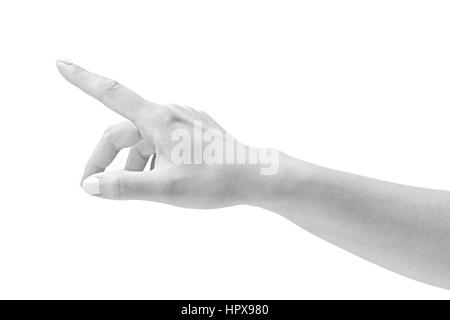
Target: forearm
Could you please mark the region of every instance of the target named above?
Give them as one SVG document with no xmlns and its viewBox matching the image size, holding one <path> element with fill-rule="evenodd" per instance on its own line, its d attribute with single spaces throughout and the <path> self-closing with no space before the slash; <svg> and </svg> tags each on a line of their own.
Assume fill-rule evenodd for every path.
<svg viewBox="0 0 450 320">
<path fill-rule="evenodd" d="M 360 256 L 392 270 L 434 285 L 450 288 L 450 193 L 399 185 L 336 171 L 313 165 L 281 154 L 276 158 L 277 153 L 253 152 L 265 150 L 248 148 L 234 139 L 207 114 L 186 106 L 172 105 L 160 105 L 146 100 L 116 81 L 91 73 L 67 60 L 58 60 L 57 66 L 64 78 L 111 109 L 129 120 L 109 128 L 101 138 L 85 167 L 82 186 L 89 194 L 108 199 L 136 199 L 162 202 L 183 207 L 209 209 L 241 204 L 255 205 L 278 213 L 309 231 Z M 131 147 L 124 170 L 106 171 L 120 150 Z M 220 158 L 220 150 L 225 142 L 231 151 L 224 160 Z M 144 170 L 151 154 L 156 161 L 151 166 L 152 170 Z M 235 148 L 241 161 L 233 162 Z M 203 138 L 210 144 L 203 150 Z M 270 168 L 260 168 L 269 162 Z"/>
<path fill-rule="evenodd" d="M 253 204 L 278 213 L 305 229 L 320 237 L 375 263 L 399 273 L 438 286 L 450 288 L 450 193 L 445 191 L 431 190 L 401 185 L 341 172 L 314 165 L 280 154 L 280 166 L 278 174 L 270 177 L 260 177 L 259 185 L 264 183 L 266 187 L 260 188 L 263 194 L 253 200 Z"/>
</svg>

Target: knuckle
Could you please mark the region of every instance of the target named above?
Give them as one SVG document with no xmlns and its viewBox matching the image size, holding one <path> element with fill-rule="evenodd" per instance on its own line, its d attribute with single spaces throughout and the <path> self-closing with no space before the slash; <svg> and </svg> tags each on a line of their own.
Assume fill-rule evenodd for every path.
<svg viewBox="0 0 450 320">
<path fill-rule="evenodd" d="M 103 136 L 106 138 L 110 138 L 111 137 L 115 134 L 116 130 L 116 126 L 114 124 L 113 126 L 109 126 L 109 127 L 105 129 Z"/>
<path fill-rule="evenodd" d="M 180 118 L 178 114 L 172 110 L 168 108 L 161 108 L 157 110 L 156 111 L 156 116 L 158 119 L 158 121 L 167 127 L 178 121 Z"/>
<path fill-rule="evenodd" d="M 166 126 L 170 126 L 171 125 L 175 122 L 176 122 L 178 118 L 176 114 L 176 113 L 169 111 L 168 112 L 164 112 L 162 115 L 161 120 Z"/>
<path fill-rule="evenodd" d="M 118 171 L 118 173 L 109 177 L 109 179 L 108 183 L 110 187 L 110 194 L 111 198 L 120 200 L 124 200 L 128 198 L 131 193 L 130 187 L 125 181 L 124 176 L 120 173 Z"/>
<path fill-rule="evenodd" d="M 199 117 L 202 118 L 202 119 L 210 124 L 214 123 L 214 122 L 210 115 L 206 112 L 202 110 L 199 110 L 198 113 Z"/>
<path fill-rule="evenodd" d="M 111 93 L 115 91 L 120 88 L 121 88 L 121 84 L 118 81 L 111 79 L 104 78 L 99 81 L 98 85 L 98 89 L 100 93 L 100 99 L 103 100 Z"/>
<path fill-rule="evenodd" d="M 124 179 L 122 175 L 117 175 L 116 178 L 116 193 L 117 199 L 126 199 L 129 194 L 130 194 L 128 185 L 125 182 L 124 184 Z"/>
<path fill-rule="evenodd" d="M 118 126 L 116 125 L 114 125 L 109 127 L 104 131 L 103 135 L 103 139 L 108 143 L 114 146 L 115 141 L 117 137 L 119 130 Z"/>
<path fill-rule="evenodd" d="M 122 199 L 124 197 L 123 184 L 120 175 L 117 175 L 112 178 L 111 184 L 113 188 L 112 189 L 113 194 L 114 198 L 118 199 Z"/>
<path fill-rule="evenodd" d="M 210 121 L 211 119 L 210 115 L 206 112 L 203 110 L 198 110 L 197 113 L 200 118 L 206 121 Z"/>
<path fill-rule="evenodd" d="M 149 158 L 151 154 L 148 150 L 149 149 L 145 144 L 141 143 L 135 147 L 134 148 L 135 154 L 140 158 L 145 160 Z"/>
</svg>

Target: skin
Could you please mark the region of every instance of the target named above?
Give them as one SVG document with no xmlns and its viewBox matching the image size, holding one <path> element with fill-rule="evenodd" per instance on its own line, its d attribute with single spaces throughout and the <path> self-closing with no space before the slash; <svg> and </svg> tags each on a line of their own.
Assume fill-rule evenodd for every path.
<svg viewBox="0 0 450 320">
<path fill-rule="evenodd" d="M 174 145 L 170 138 L 171 131 L 180 128 L 193 132 L 194 121 L 202 121 L 207 128 L 217 129 L 225 135 L 230 135 L 207 114 L 189 107 L 174 105 L 165 106 L 149 102 L 116 81 L 94 74 L 66 60 L 57 60 L 57 67 L 64 78 L 128 120 L 106 130 L 86 165 L 82 180 L 93 176 L 99 182 L 99 191 L 95 196 L 108 199 L 126 200 L 130 199 L 155 201 L 182 207 L 208 209 L 244 204 L 260 207 L 280 214 L 306 230 L 338 246 L 372 262 L 398 273 L 429 284 L 450 289 L 450 192 L 419 188 L 391 183 L 325 168 L 296 159 L 280 152 L 278 175 L 260 175 L 259 165 L 241 164 L 174 164 L 171 160 L 170 153 Z M 117 171 L 105 171 L 120 150 L 131 146 L 125 169 Z M 143 171 L 152 154 L 157 158 L 152 169 Z"/>
</svg>

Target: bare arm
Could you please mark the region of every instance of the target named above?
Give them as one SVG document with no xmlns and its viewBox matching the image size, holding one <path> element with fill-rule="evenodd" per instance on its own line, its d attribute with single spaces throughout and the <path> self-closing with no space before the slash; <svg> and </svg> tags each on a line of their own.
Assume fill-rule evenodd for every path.
<svg viewBox="0 0 450 320">
<path fill-rule="evenodd" d="M 292 158 L 281 154 L 279 175 L 272 177 L 273 181 L 267 183 L 273 187 L 254 204 L 261 207 L 278 213 L 305 229 L 326 240 L 361 257 L 393 271 L 423 282 L 450 289 L 450 193 L 446 191 L 432 190 L 396 184 L 324 168 Z"/>
<path fill-rule="evenodd" d="M 237 141 L 222 128 L 207 114 L 189 107 L 176 105 L 161 105 L 147 101 L 119 83 L 87 71 L 69 61 L 58 61 L 57 66 L 63 77 L 76 86 L 128 120 L 106 130 L 85 167 L 82 179 L 84 190 L 92 195 L 108 199 L 157 201 L 183 207 L 208 209 L 243 204 L 258 206 L 278 213 L 305 229 L 326 240 L 377 264 L 399 273 L 430 284 L 450 289 L 450 192 L 429 190 L 390 183 L 324 168 L 295 159 L 274 150 L 251 148 Z M 125 169 L 117 171 L 105 171 L 120 150 L 131 146 Z M 151 157 L 155 160 L 151 170 L 143 170 Z"/>
</svg>

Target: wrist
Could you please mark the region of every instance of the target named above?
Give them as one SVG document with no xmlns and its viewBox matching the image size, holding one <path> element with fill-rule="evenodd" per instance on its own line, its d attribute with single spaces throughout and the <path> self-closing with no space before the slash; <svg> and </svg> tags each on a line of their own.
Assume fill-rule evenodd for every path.
<svg viewBox="0 0 450 320">
<path fill-rule="evenodd" d="M 246 167 L 246 178 L 249 189 L 243 193 L 246 197 L 243 204 L 255 206 L 270 210 L 275 210 L 293 199 L 294 196 L 296 200 L 300 200 L 304 190 L 311 184 L 318 167 L 304 161 L 293 158 L 282 152 L 274 150 L 267 151 L 267 149 L 263 152 L 272 152 L 272 156 L 267 156 L 266 159 L 271 159 L 272 163 L 261 163 L 255 166 L 250 165 Z"/>
</svg>

